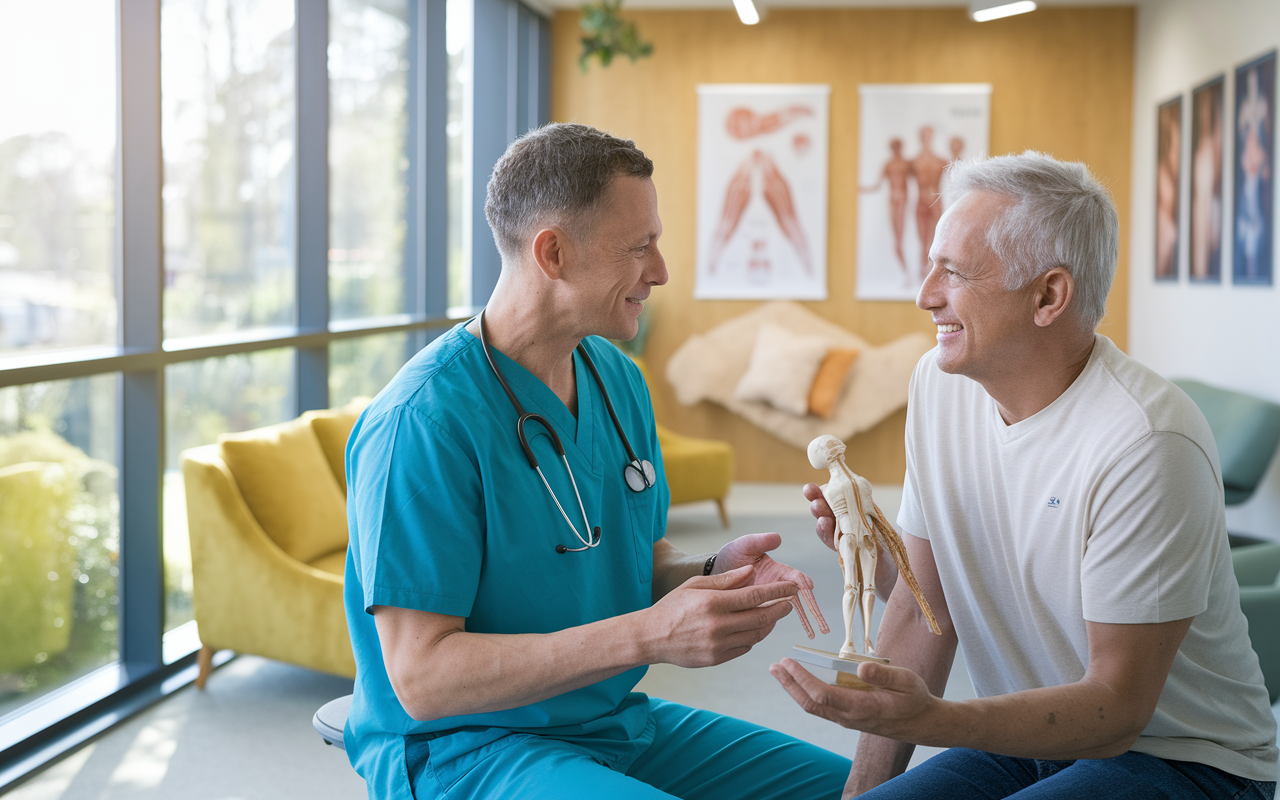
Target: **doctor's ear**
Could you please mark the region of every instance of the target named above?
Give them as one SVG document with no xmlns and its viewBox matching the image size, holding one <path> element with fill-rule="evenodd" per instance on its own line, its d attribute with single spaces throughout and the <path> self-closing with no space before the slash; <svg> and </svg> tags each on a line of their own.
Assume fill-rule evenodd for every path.
<svg viewBox="0 0 1280 800">
<path fill-rule="evenodd" d="M 539 270 L 550 280 L 561 280 L 567 255 L 566 250 L 568 243 L 564 230 L 554 227 L 539 229 L 530 242 L 529 250 L 532 260 Z"/>
</svg>

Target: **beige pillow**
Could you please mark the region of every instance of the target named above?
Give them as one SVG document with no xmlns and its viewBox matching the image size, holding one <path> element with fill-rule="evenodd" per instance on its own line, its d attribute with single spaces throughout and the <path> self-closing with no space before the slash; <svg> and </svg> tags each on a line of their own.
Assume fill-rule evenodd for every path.
<svg viewBox="0 0 1280 800">
<path fill-rule="evenodd" d="M 316 435 L 307 420 L 297 420 L 239 434 L 228 434 L 218 437 L 221 453 L 249 508 L 266 533 L 289 555 L 303 562 L 309 562 L 345 546 L 348 539 L 344 496 Z"/>
<path fill-rule="evenodd" d="M 798 335 L 778 325 L 766 324 L 760 327 L 747 369 L 735 388 L 735 398 L 744 401 L 760 401 L 796 416 L 803 416 L 808 413 L 810 392 L 818 371 L 831 346 L 826 337 Z"/>
</svg>

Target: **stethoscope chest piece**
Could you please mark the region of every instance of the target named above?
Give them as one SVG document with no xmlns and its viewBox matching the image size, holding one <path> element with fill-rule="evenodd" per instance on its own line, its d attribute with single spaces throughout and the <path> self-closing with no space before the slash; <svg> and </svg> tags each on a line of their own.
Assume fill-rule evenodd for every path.
<svg viewBox="0 0 1280 800">
<path fill-rule="evenodd" d="M 653 486 L 656 480 L 656 474 L 652 463 L 647 460 L 633 460 L 624 467 L 625 481 L 632 492 L 641 492 Z"/>
</svg>

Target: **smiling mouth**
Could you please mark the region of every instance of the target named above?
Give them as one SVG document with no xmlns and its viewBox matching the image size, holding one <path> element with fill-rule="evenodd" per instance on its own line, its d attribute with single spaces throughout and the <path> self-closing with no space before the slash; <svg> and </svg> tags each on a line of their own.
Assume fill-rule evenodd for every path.
<svg viewBox="0 0 1280 800">
<path fill-rule="evenodd" d="M 949 333 L 953 333 L 962 330 L 962 326 L 958 324 L 940 324 L 936 326 L 938 334 Z"/>
</svg>

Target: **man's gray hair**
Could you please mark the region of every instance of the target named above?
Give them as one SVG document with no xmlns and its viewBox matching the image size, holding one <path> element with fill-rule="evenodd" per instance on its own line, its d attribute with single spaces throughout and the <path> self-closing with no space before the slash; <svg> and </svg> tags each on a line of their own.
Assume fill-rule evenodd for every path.
<svg viewBox="0 0 1280 800">
<path fill-rule="evenodd" d="M 553 123 L 534 129 L 515 140 L 495 165 L 488 185 L 485 214 L 504 259 L 517 259 L 535 227 L 551 224 L 559 225 L 575 233 L 584 233 L 593 227 L 598 206 L 610 182 L 617 176 L 651 177 L 654 163 L 629 140 L 621 139 L 587 125 L 571 123 Z"/>
<path fill-rule="evenodd" d="M 1013 201 L 988 230 L 986 239 L 993 252 L 1008 266 L 1005 288 L 1017 290 L 1054 267 L 1063 267 L 1073 278 L 1076 296 L 1073 302 L 1082 325 L 1095 330 L 1105 314 L 1106 299 L 1114 277 L 1119 247 L 1119 218 L 1111 195 L 1093 176 L 1083 163 L 1062 161 L 1032 150 L 1021 154 L 958 162 L 949 167 L 942 201 L 949 206 L 971 191 L 985 191 L 1003 195 Z"/>
</svg>

